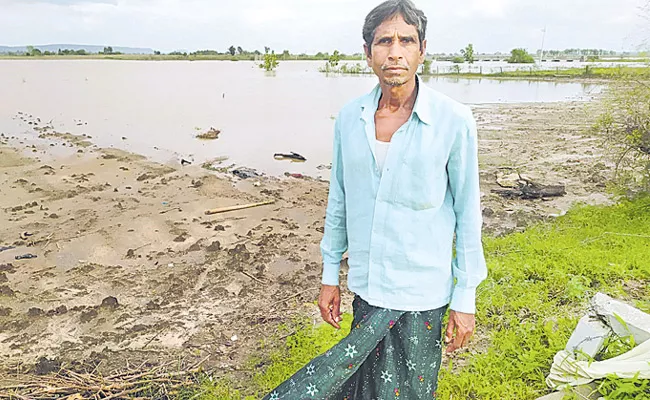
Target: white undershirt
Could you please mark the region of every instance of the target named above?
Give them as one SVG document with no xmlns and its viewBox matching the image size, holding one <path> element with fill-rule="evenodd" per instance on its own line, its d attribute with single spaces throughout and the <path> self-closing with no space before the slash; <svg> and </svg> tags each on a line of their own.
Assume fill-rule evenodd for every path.
<svg viewBox="0 0 650 400">
<path fill-rule="evenodd" d="M 386 158 L 390 146 L 390 142 L 383 142 L 376 139 L 376 146 L 375 151 L 377 164 L 379 168 L 380 174 L 383 171 Z"/>
</svg>

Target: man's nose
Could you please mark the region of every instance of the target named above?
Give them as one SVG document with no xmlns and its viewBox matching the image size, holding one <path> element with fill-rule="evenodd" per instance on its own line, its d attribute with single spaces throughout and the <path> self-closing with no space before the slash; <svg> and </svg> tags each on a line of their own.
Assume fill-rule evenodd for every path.
<svg viewBox="0 0 650 400">
<path fill-rule="evenodd" d="M 400 45 L 399 40 L 394 40 L 389 49 L 388 57 L 390 61 L 400 61 L 403 59 L 402 48 Z"/>
</svg>

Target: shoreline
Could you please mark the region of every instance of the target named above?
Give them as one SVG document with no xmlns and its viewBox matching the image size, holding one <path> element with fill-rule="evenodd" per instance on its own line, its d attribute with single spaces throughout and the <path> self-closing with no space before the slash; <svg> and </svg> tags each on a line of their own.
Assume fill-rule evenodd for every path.
<svg viewBox="0 0 650 400">
<path fill-rule="evenodd" d="M 622 76 L 632 75 L 642 79 L 650 79 L 650 66 L 641 67 L 617 66 L 600 66 L 596 65 L 589 65 L 580 68 L 567 66 L 567 67 L 544 68 L 538 69 L 536 64 L 512 64 L 519 66 L 522 70 L 493 73 L 458 72 L 433 72 L 421 76 L 431 78 L 455 78 L 534 81 L 567 82 L 596 83 L 605 84 Z M 6 60 L 11 61 L 61 61 L 70 60 L 77 61 L 81 60 L 128 61 L 182 61 L 193 62 L 208 61 L 251 62 L 256 63 L 261 61 L 249 56 L 228 56 L 224 55 L 214 56 L 208 55 L 204 56 L 198 55 L 191 56 L 177 55 L 105 55 L 93 54 L 91 55 L 59 55 L 37 56 L 22 56 L 0 55 L 0 61 Z M 279 59 L 280 63 L 285 62 L 320 62 L 327 63 L 327 58 L 306 57 L 297 59 Z M 371 72 L 354 72 L 328 71 L 322 70 L 322 74 L 343 75 L 371 75 Z M 341 62 L 365 63 L 365 60 L 349 57 L 341 58 Z M 530 65 L 535 65 L 534 70 L 529 71 L 525 68 L 534 68 Z M 473 66 L 481 66 L 480 61 Z"/>
</svg>

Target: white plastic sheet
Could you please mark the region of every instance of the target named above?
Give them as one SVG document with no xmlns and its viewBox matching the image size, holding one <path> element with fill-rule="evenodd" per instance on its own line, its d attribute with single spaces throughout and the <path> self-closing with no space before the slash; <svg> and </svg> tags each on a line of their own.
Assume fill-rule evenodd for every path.
<svg viewBox="0 0 650 400">
<path fill-rule="evenodd" d="M 622 379 L 629 378 L 650 379 L 650 340 L 648 340 L 626 353 L 614 358 L 598 362 L 580 361 L 575 359 L 573 353 L 565 350 L 559 352 L 555 355 L 553 364 L 549 375 L 546 381 L 547 385 L 551 388 L 559 390 L 571 386 L 585 385 L 595 380 L 604 378 L 608 376 L 615 376 Z"/>
</svg>

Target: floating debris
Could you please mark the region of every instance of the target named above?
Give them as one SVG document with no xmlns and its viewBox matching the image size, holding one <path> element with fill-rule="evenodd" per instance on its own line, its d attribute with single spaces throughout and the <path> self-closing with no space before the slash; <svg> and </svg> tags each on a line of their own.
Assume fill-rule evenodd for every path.
<svg viewBox="0 0 650 400">
<path fill-rule="evenodd" d="M 206 140 L 213 140 L 218 139 L 219 135 L 222 132 L 212 127 L 207 132 L 197 135 L 198 140 L 199 139 Z"/>
<path fill-rule="evenodd" d="M 242 179 L 254 178 L 262 176 L 255 170 L 250 168 L 245 167 L 241 167 L 231 171 L 234 175 Z"/>
<path fill-rule="evenodd" d="M 297 153 L 293 152 L 289 153 L 291 154 L 276 153 L 274 154 L 274 158 L 278 160 L 283 160 L 287 159 L 289 160 L 302 162 L 307 161 L 305 157 Z"/>
</svg>

